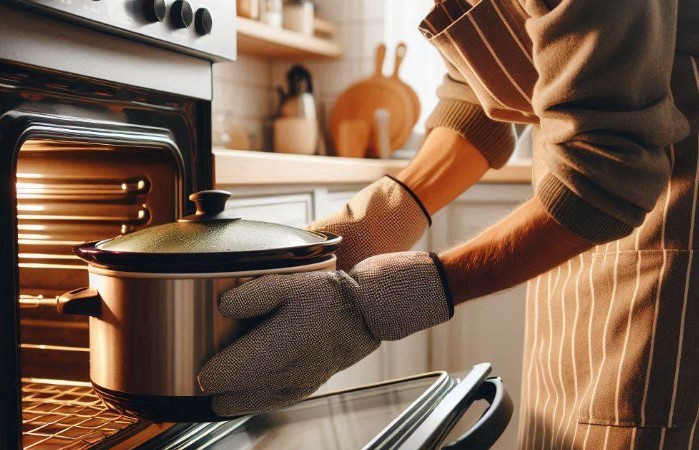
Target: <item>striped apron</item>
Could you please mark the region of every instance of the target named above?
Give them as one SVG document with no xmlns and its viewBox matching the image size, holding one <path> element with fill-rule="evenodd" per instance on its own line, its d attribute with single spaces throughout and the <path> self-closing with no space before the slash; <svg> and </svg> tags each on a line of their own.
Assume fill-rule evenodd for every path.
<svg viewBox="0 0 699 450">
<path fill-rule="evenodd" d="M 694 247 L 699 245 L 698 201 L 699 175 L 699 58 L 677 53 L 673 67 L 672 88 L 676 104 L 690 121 L 691 133 L 686 139 L 666 149 L 673 166 L 671 179 L 656 206 L 639 229 L 624 239 L 594 248 L 530 282 L 528 288 L 519 445 L 521 449 L 699 449 L 699 273 L 699 257 L 694 258 Z M 448 0 L 438 4 L 421 25 L 421 31 L 462 74 L 473 89 L 490 117 L 498 120 L 530 123 L 535 126 L 534 181 L 541 179 L 546 169 L 538 166 L 536 156 L 545 148 L 537 132 L 537 120 L 531 112 L 531 95 L 537 74 L 531 62 L 531 43 L 524 28 L 525 14 L 516 0 L 483 0 L 473 8 L 463 0 Z"/>
</svg>

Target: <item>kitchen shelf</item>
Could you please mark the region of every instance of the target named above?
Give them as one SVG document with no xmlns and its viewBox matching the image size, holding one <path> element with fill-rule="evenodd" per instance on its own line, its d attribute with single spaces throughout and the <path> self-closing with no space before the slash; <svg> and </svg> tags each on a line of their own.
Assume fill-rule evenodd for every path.
<svg viewBox="0 0 699 450">
<path fill-rule="evenodd" d="M 255 20 L 237 17 L 237 29 L 238 49 L 241 54 L 260 56 L 277 59 L 300 59 L 315 58 L 324 59 L 337 58 L 342 55 L 342 50 L 339 44 L 330 40 L 306 35 L 283 29 L 275 28 Z"/>
<path fill-rule="evenodd" d="M 246 186 L 275 185 L 350 184 L 368 184 L 385 175 L 396 175 L 409 164 L 407 160 L 384 160 L 284 154 L 254 151 L 245 151 L 214 148 L 216 184 Z M 488 171 L 480 181 L 486 183 L 527 184 L 531 182 L 531 163 L 527 162 L 509 163 L 501 169 Z"/>
</svg>

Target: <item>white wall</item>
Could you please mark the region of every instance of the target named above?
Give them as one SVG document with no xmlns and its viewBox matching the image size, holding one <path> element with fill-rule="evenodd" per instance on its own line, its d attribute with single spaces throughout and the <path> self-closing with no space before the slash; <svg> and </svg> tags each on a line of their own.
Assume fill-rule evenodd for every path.
<svg viewBox="0 0 699 450">
<path fill-rule="evenodd" d="M 436 90 L 440 84 L 445 73 L 444 63 L 436 50 L 424 37 L 418 30 L 419 24 L 434 5 L 434 0 L 415 0 L 411 1 L 387 0 L 386 5 L 385 33 L 389 48 L 394 48 L 396 44 L 402 41 L 408 45 L 408 53 L 402 65 L 400 76 L 416 91 L 421 102 L 421 116 L 416 126 L 416 131 L 422 132 L 425 120 L 437 103 Z"/>
<path fill-rule="evenodd" d="M 275 110 L 276 101 L 271 82 L 272 66 L 270 62 L 264 59 L 239 54 L 239 58 L 236 62 L 228 63 L 219 63 L 214 65 L 214 97 L 212 105 L 212 116 L 214 128 L 214 144 L 217 145 L 217 135 L 223 131 L 224 124 L 234 121 L 246 131 L 250 139 L 253 149 L 262 150 L 271 148 L 269 127 L 271 118 Z"/>
</svg>

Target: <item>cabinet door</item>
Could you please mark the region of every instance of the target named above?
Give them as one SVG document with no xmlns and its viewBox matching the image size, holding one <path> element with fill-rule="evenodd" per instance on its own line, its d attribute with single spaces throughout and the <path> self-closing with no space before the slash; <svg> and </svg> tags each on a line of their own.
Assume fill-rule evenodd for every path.
<svg viewBox="0 0 699 450">
<path fill-rule="evenodd" d="M 262 196 L 258 197 L 236 198 L 231 199 L 227 202 L 226 211 L 247 220 L 253 220 L 285 224 L 290 226 L 301 227 L 311 221 L 312 213 L 312 194 L 298 194 L 296 195 Z"/>
<path fill-rule="evenodd" d="M 317 197 L 317 210 L 318 218 L 320 218 L 333 214 L 343 208 L 354 196 L 360 189 L 355 190 L 332 192 L 325 192 Z"/>
<path fill-rule="evenodd" d="M 515 405 L 519 405 L 525 316 L 526 283 L 498 294 L 467 302 L 456 307 L 454 317 L 447 323 L 430 330 L 432 340 L 430 362 L 430 370 L 464 371 L 481 362 L 493 363 L 493 373 L 502 377 Z M 432 237 L 433 251 L 440 251 L 470 238 L 507 215 L 532 195 L 530 186 L 478 185 L 433 218 Z M 516 411 L 506 432 L 493 448 L 497 450 L 517 448 L 518 415 Z"/>
</svg>

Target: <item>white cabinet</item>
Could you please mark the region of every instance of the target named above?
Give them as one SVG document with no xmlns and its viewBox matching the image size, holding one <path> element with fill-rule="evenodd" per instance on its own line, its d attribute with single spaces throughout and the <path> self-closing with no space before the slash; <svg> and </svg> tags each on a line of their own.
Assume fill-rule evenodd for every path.
<svg viewBox="0 0 699 450">
<path fill-rule="evenodd" d="M 312 220 L 313 214 L 313 198 L 311 194 L 307 193 L 292 195 L 278 195 L 253 197 L 233 198 L 227 202 L 226 211 L 247 220 L 252 220 L 272 222 L 298 227 L 302 227 L 307 223 Z"/>
</svg>

